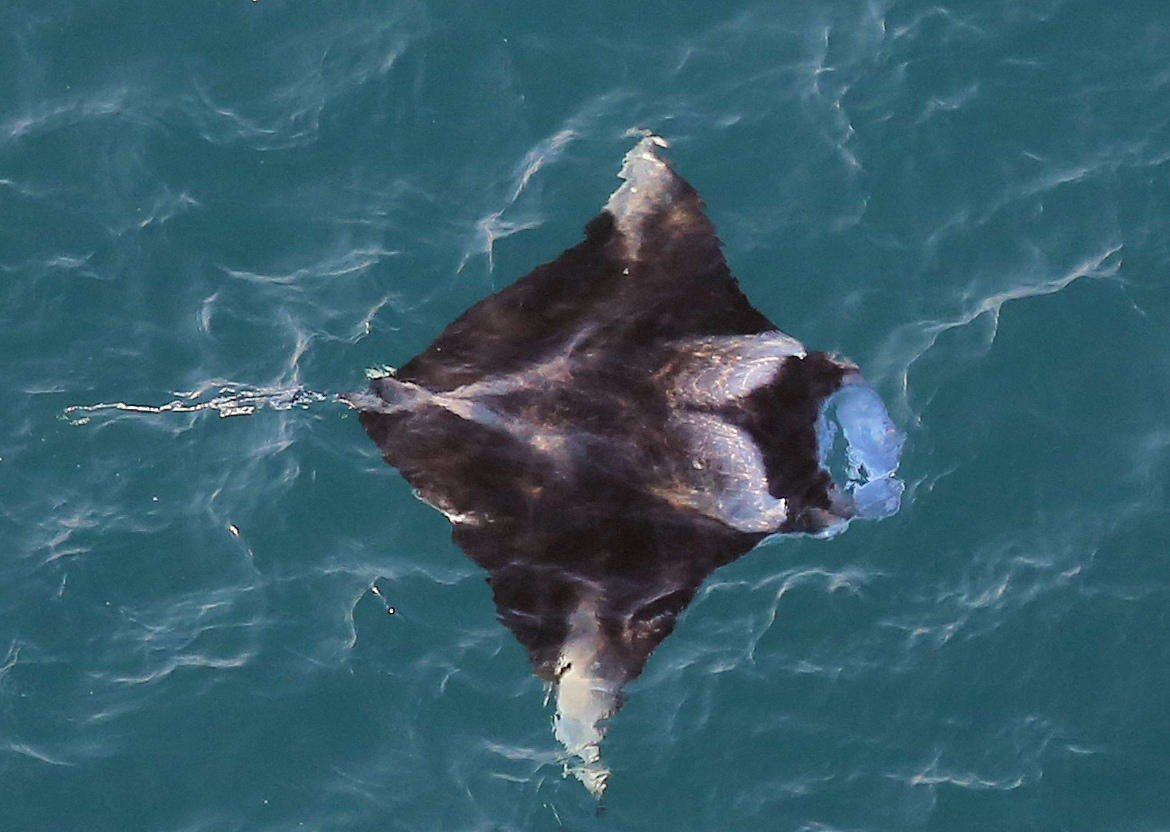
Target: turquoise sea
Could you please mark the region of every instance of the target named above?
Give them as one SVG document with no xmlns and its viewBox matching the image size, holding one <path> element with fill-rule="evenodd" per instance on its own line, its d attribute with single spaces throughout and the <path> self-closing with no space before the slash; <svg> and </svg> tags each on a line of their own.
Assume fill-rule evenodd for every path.
<svg viewBox="0 0 1170 832">
<path fill-rule="evenodd" d="M 822 0 L 739 3 L 292 2 L 288 0 L 6 0 L 0 8 L 0 827 L 7 830 L 797 830 L 1170 831 L 1170 6 L 1151 0 Z M 704 197 L 744 291 L 764 314 L 810 346 L 855 359 L 907 434 L 902 512 L 831 539 L 775 539 L 713 575 L 633 684 L 603 746 L 613 776 L 601 806 L 563 767 L 543 684 L 497 615 L 482 572 L 451 543 L 447 520 L 415 498 L 345 408 L 329 403 L 222 418 L 215 412 L 71 411 L 73 405 L 206 401 L 224 387 L 359 390 L 368 368 L 405 363 L 463 309 L 574 244 L 610 192 L 634 127 L 654 129 L 673 143 L 667 155 Z"/>
</svg>

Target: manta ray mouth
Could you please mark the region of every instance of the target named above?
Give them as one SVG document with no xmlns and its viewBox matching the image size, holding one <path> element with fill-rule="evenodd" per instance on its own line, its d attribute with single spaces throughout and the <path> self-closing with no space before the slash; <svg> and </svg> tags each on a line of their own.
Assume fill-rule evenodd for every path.
<svg viewBox="0 0 1170 832">
<path fill-rule="evenodd" d="M 899 511 L 904 483 L 895 476 L 906 436 L 894 426 L 880 397 L 859 374 L 850 374 L 843 379 L 841 387 L 822 402 L 816 428 L 820 465 L 829 472 L 834 484 L 832 498 L 835 513 L 843 519 L 829 526 L 821 533 L 827 536 L 839 533 L 851 518 L 881 519 Z"/>
</svg>

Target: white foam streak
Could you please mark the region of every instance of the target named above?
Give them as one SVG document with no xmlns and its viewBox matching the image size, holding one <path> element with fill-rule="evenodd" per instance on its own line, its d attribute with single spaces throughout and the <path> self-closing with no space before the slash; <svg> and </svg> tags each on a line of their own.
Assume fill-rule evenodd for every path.
<svg viewBox="0 0 1170 832">
<path fill-rule="evenodd" d="M 1000 314 L 1004 305 L 1013 301 L 1050 295 L 1062 291 L 1081 279 L 1104 279 L 1116 277 L 1121 265 L 1121 259 L 1113 257 L 1123 249 L 1119 243 L 1085 259 L 1061 276 L 1040 282 L 1020 285 L 984 296 L 955 316 L 947 319 L 919 321 L 899 327 L 887 339 L 880 356 L 874 363 L 875 377 L 881 377 L 893 372 L 897 381 L 897 404 L 903 416 L 917 418 L 909 400 L 909 374 L 914 365 L 935 346 L 941 336 L 949 331 L 971 325 L 984 316 L 989 316 L 990 327 L 985 339 L 985 348 L 989 348 L 997 335 Z"/>
<path fill-rule="evenodd" d="M 554 163 L 560 156 L 562 151 L 576 136 L 575 130 L 563 128 L 530 149 L 515 169 L 510 193 L 501 207 L 479 218 L 475 223 L 476 239 L 475 246 L 464 252 L 456 271 L 461 272 L 473 255 L 487 256 L 489 271 L 494 269 L 494 242 L 516 233 L 538 227 L 542 222 L 533 218 L 511 220 L 503 219 L 503 215 L 516 204 L 535 175 L 547 164 Z"/>
<path fill-rule="evenodd" d="M 47 752 L 25 743 L 10 743 L 4 746 L 4 750 L 31 758 L 50 765 L 59 766 L 72 766 L 77 764 L 73 762 L 54 756 Z"/>
<path fill-rule="evenodd" d="M 880 577 L 884 573 L 853 566 L 835 570 L 819 567 L 812 567 L 779 575 L 771 576 L 755 585 L 753 589 L 765 588 L 779 582 L 779 587 L 770 603 L 762 623 L 756 627 L 749 640 L 744 655 L 746 661 L 755 662 L 756 648 L 775 623 L 783 597 L 790 591 L 806 584 L 822 582 L 827 593 L 843 590 L 854 595 L 873 579 Z M 827 669 L 809 665 L 796 668 L 796 672 L 823 672 Z M 828 668 L 831 675 L 836 675 L 842 668 Z"/>
<path fill-rule="evenodd" d="M 228 658 L 218 658 L 195 654 L 178 656 L 146 674 L 127 676 L 114 676 L 108 680 L 115 683 L 136 685 L 154 682 L 165 678 L 179 668 L 188 667 L 202 667 L 216 669 L 226 669 L 242 667 L 252 658 L 252 654 L 247 653 L 242 655 Z"/>
<path fill-rule="evenodd" d="M 221 266 L 224 272 L 232 277 L 248 280 L 279 284 L 295 284 L 311 279 L 340 277 L 365 271 L 387 259 L 400 255 L 399 251 L 374 246 L 347 250 L 312 266 L 302 267 L 286 273 L 265 274 Z"/>
<path fill-rule="evenodd" d="M 78 98 L 58 103 L 47 103 L 31 111 L 0 124 L 0 142 L 18 140 L 38 132 L 55 130 L 60 127 L 92 119 L 122 114 L 126 112 L 128 89 L 119 88 L 101 92 L 87 98 Z"/>
</svg>

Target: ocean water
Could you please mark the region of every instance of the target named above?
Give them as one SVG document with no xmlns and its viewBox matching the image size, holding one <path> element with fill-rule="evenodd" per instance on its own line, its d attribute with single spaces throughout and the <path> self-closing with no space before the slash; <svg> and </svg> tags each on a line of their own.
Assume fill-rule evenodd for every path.
<svg viewBox="0 0 1170 832">
<path fill-rule="evenodd" d="M 104 0 L 6 0 L 0 11 L 0 830 L 1170 830 L 1170 420 L 1170 9 L 1154 1 L 1037 0 L 582 4 Z M 64 413 L 70 405 L 165 402 L 226 387 L 358 390 L 366 368 L 405 362 L 462 309 L 572 245 L 613 188 L 630 127 L 652 128 L 672 141 L 669 157 L 705 198 L 733 270 L 757 308 L 808 345 L 855 359 L 908 435 L 903 511 L 834 538 L 773 540 L 712 576 L 628 692 L 604 745 L 613 776 L 601 807 L 563 768 L 543 687 L 496 612 L 480 570 L 450 542 L 447 520 L 418 501 L 344 408 L 320 405 L 221 418 L 213 411 Z"/>
</svg>

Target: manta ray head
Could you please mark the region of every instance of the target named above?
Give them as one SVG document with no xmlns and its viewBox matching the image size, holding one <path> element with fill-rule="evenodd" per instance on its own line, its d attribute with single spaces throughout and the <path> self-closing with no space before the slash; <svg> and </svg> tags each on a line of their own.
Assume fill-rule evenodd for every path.
<svg viewBox="0 0 1170 832">
<path fill-rule="evenodd" d="M 880 397 L 858 373 L 846 374 L 841 387 L 822 402 L 817 423 L 818 461 L 833 479 L 830 495 L 832 520 L 827 518 L 823 534 L 830 535 L 842 531 L 851 518 L 881 519 L 899 511 L 904 483 L 895 476 L 906 437 L 893 424 Z"/>
</svg>

